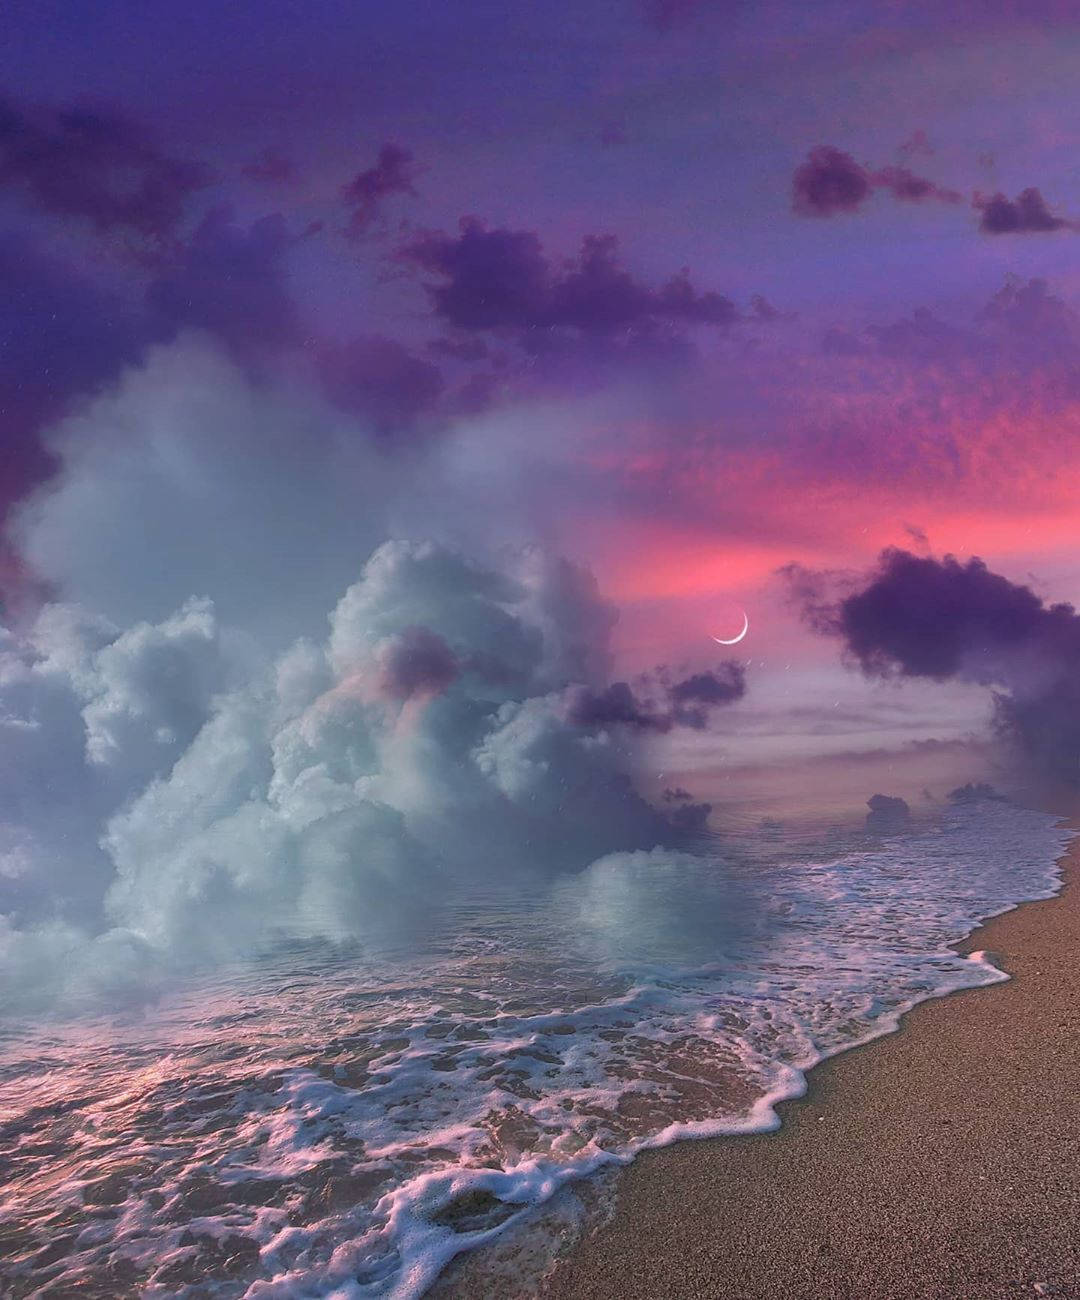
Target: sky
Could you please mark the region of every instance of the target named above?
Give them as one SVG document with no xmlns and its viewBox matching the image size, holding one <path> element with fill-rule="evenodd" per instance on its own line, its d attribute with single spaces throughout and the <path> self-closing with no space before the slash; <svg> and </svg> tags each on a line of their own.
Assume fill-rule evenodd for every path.
<svg viewBox="0 0 1080 1300">
<path fill-rule="evenodd" d="M 885 547 L 930 559 L 973 559 L 1051 602 L 1076 596 L 1080 200 L 1074 83 L 1080 19 L 1065 0 L 885 0 L 801 5 L 785 0 L 586 0 L 572 7 L 485 3 L 347 4 L 339 0 L 64 5 L 13 0 L 6 12 L 8 58 L 0 103 L 0 413 L 3 607 L 13 636 L 25 636 L 44 608 L 75 606 L 115 627 L 163 626 L 192 600 L 210 600 L 220 623 L 272 655 L 326 631 L 326 615 L 382 542 L 432 539 L 499 567 L 508 549 L 538 545 L 588 568 L 619 616 L 608 631 L 614 675 L 629 681 L 664 664 L 672 682 L 724 670 L 714 641 L 751 621 L 738 653 L 746 687 L 703 727 L 659 727 L 651 777 L 660 789 L 672 771 L 700 797 L 715 798 L 733 767 L 952 747 L 986 733 L 994 702 L 977 673 L 876 675 L 805 615 L 791 573 L 872 574 Z"/>
</svg>

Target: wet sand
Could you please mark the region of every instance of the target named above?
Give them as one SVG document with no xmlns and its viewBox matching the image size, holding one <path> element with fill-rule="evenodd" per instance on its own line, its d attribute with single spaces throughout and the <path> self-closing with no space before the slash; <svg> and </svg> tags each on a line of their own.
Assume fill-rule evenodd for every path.
<svg viewBox="0 0 1080 1300">
<path fill-rule="evenodd" d="M 541 1292 L 554 1300 L 739 1298 L 743 1300 L 894 1300 L 908 1297 L 967 1300 L 1045 1295 L 1080 1297 L 1080 839 L 1065 859 L 1065 889 L 1054 899 L 1024 905 L 987 923 L 961 949 L 989 949 L 1013 981 L 924 1003 L 907 1016 L 900 1032 L 827 1061 L 810 1073 L 807 1097 L 780 1106 L 783 1126 L 777 1133 L 680 1144 L 639 1157 L 619 1178 L 617 1210 L 610 1223 L 567 1254 Z M 453 1294 L 472 1295 L 469 1264 L 462 1260 Z M 519 1290 L 504 1279 L 499 1296 L 536 1294 L 535 1285 Z"/>
<path fill-rule="evenodd" d="M 1065 889 L 1056 899 L 1025 905 L 986 924 L 962 948 L 993 950 L 1013 981 L 924 1003 L 908 1015 L 900 1032 L 830 1060 L 811 1072 L 807 1097 L 781 1106 L 783 1128 L 774 1134 L 679 1145 L 643 1156 L 621 1177 L 616 1217 L 561 1264 L 545 1293 L 553 1297 L 728 1297 L 830 1300 L 917 1297 L 982 1300 L 1045 1294 L 1080 1298 L 1080 840 L 1065 859 Z"/>
</svg>

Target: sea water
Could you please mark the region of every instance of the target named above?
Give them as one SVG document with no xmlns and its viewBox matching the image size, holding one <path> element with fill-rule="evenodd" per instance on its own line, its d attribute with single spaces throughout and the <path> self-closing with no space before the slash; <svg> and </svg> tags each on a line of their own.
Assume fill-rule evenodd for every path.
<svg viewBox="0 0 1080 1300">
<path fill-rule="evenodd" d="M 422 1295 L 456 1253 L 510 1234 L 517 1243 L 532 1214 L 574 1182 L 677 1139 L 768 1129 L 776 1125 L 775 1102 L 801 1093 L 806 1069 L 822 1058 L 896 1028 L 901 1014 L 926 998 L 1006 978 L 984 958 L 951 950 L 982 918 L 1057 891 L 1057 861 L 1069 835 L 1053 817 L 995 800 L 956 805 L 933 824 L 879 840 L 797 846 L 775 828 L 712 843 L 693 854 L 624 854 L 601 860 L 576 878 L 462 898 L 420 942 L 377 953 L 303 946 L 190 985 L 138 1015 L 5 1027 L 0 1045 L 0 1291 L 15 1296 L 406 1297 Z"/>
</svg>

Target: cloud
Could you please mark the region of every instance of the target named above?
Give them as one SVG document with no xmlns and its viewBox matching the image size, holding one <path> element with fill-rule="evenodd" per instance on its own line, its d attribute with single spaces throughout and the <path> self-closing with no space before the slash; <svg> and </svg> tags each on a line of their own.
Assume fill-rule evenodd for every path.
<svg viewBox="0 0 1080 1300">
<path fill-rule="evenodd" d="M 692 590 L 697 579 L 678 556 L 688 535 L 699 539 L 703 550 L 717 534 L 717 484 L 723 485 L 725 535 L 767 537 L 793 555 L 828 538 L 847 547 L 853 508 L 883 545 L 904 520 L 919 524 L 940 541 L 960 511 L 1007 529 L 1014 508 L 1063 516 L 1072 487 L 1071 451 L 1080 418 L 1080 324 L 1072 307 L 1043 281 L 1009 278 L 985 306 L 967 318 L 919 309 L 897 320 L 835 330 L 823 348 L 816 351 L 798 326 L 778 326 L 753 337 L 750 325 L 710 343 L 707 364 L 689 365 L 639 384 L 616 426 L 602 415 L 567 490 L 609 507 L 613 533 L 631 547 L 644 535 L 669 541 L 668 559 L 650 561 L 647 580 L 639 563 L 627 558 L 622 581 L 631 590 Z M 702 570 L 701 590 L 719 572 Z"/>
<path fill-rule="evenodd" d="M 700 672 L 669 685 L 667 691 L 672 707 L 672 716 L 675 724 L 701 730 L 708 726 L 709 712 L 713 708 L 731 703 L 743 697 L 746 689 L 745 670 L 738 661 L 728 660 L 717 670 Z"/>
<path fill-rule="evenodd" d="M 405 941 L 435 911 L 478 878 L 576 873 L 604 854 L 676 843 L 704 825 L 707 808 L 649 804 L 636 785 L 649 745 L 664 729 L 700 727 L 745 687 L 738 666 L 690 675 L 659 670 L 632 688 L 614 683 L 610 642 L 616 614 L 584 567 L 514 538 L 515 504 L 502 511 L 476 470 L 509 435 L 507 423 L 389 456 L 374 428 L 350 421 L 291 379 L 257 381 L 203 334 L 160 348 L 51 435 L 58 475 L 17 517 L 19 546 L 57 596 L 35 619 L 0 634 L 0 979 L 8 1006 L 68 1008 L 154 991 L 181 969 L 273 948 L 280 940 Z M 611 700 L 623 688 L 661 722 L 580 714 L 581 699 Z M 457 539 L 474 529 L 482 544 L 466 550 Z"/>
<path fill-rule="evenodd" d="M 615 236 L 588 236 L 575 259 L 564 266 L 556 266 L 545 253 L 538 235 L 528 230 L 489 229 L 476 217 L 463 218 L 458 236 L 431 232 L 411 241 L 399 253 L 403 260 L 438 278 L 427 288 L 438 317 L 448 324 L 469 331 L 508 332 L 522 338 L 563 330 L 589 338 L 610 338 L 633 331 L 654 331 L 665 327 L 699 325 L 728 326 L 740 316 L 730 299 L 716 292 L 695 290 L 685 269 L 656 290 L 640 283 L 620 263 Z"/>
<path fill-rule="evenodd" d="M 1047 605 L 1029 588 L 993 572 L 977 557 L 963 563 L 949 555 L 940 561 L 895 549 L 883 552 L 870 580 L 847 579 L 847 593 L 829 599 L 836 584 L 825 575 L 791 574 L 795 596 L 814 630 L 840 638 L 846 651 L 867 675 L 921 677 L 942 681 L 957 679 L 992 687 L 999 726 L 1042 773 L 1073 785 L 1080 784 L 1080 685 L 1075 668 L 1080 659 L 1080 618 L 1070 604 Z"/>
<path fill-rule="evenodd" d="M 360 417 L 380 434 L 391 434 L 415 427 L 434 412 L 447 388 L 440 369 L 396 340 L 377 335 L 355 337 L 346 343 L 324 342 L 318 349 L 316 368 L 325 392 L 339 407 Z"/>
<path fill-rule="evenodd" d="M 962 196 L 956 191 L 942 187 L 902 166 L 889 166 L 876 170 L 861 165 L 849 154 L 831 146 L 823 145 L 813 148 L 793 176 L 793 208 L 800 216 L 827 217 L 860 209 L 875 190 L 885 190 L 901 201 L 922 202 L 930 199 L 953 204 L 961 201 Z"/>
<path fill-rule="evenodd" d="M 201 221 L 188 242 L 174 240 L 154 258 L 152 278 L 142 287 L 134 280 L 123 293 L 46 251 L 40 244 L 23 235 L 0 234 L 0 268 L 7 291 L 0 309 L 0 430 L 6 453 L 0 477 L 0 514 L 50 474 L 57 463 L 39 436 L 43 427 L 56 422 L 111 386 L 125 369 L 141 360 L 153 345 L 193 327 L 216 335 L 244 365 L 257 367 L 301 342 L 300 320 L 288 284 L 284 259 L 295 243 L 280 215 L 263 218 L 245 229 L 238 226 L 227 208 L 216 208 Z"/>
<path fill-rule="evenodd" d="M 851 212 L 857 210 L 870 195 L 873 189 L 868 171 L 847 154 L 833 147 L 822 145 L 811 150 L 805 162 L 796 169 L 793 178 L 793 205 L 796 212 L 804 216 L 831 216 L 838 212 Z"/>
<path fill-rule="evenodd" d="M 58 258 L 24 235 L 0 234 L 0 276 L 6 289 L 0 302 L 0 436 L 4 449 L 0 479 L 0 513 L 52 470 L 54 462 L 37 438 L 40 426 L 63 415 L 78 396 L 103 386 L 121 367 L 139 357 L 145 325 L 137 309 L 81 271 Z"/>
<path fill-rule="evenodd" d="M 611 718 L 583 726 L 568 703 L 576 691 L 608 689 L 565 676 L 596 673 L 606 658 L 611 618 L 587 572 L 534 550 L 517 553 L 496 570 L 437 544 L 396 541 L 379 546 L 330 614 L 328 638 L 302 639 L 268 663 L 248 640 L 223 627 L 208 600 L 193 600 L 161 622 L 120 629 L 71 606 L 49 606 L 26 635 L 7 638 L 0 666 L 0 727 L 5 733 L 0 850 L 0 966 L 7 1005 L 28 1009 L 140 993 L 179 969 L 264 950 L 284 938 L 377 943 L 407 934 L 466 881 L 579 871 L 605 853 L 671 843 L 704 824 L 701 809 L 655 810 L 635 791 L 639 744 Z M 735 674 L 707 686 L 708 675 L 679 684 L 679 697 L 713 707 L 734 690 Z"/>
<path fill-rule="evenodd" d="M 189 333 L 147 352 L 146 359 L 48 431 L 45 442 L 56 472 L 13 512 L 8 535 L 24 569 L 44 582 L 57 599 L 81 603 L 122 626 L 163 620 L 193 594 L 210 597 L 224 622 L 244 627 L 274 651 L 315 627 L 366 556 L 386 537 L 420 535 L 448 541 L 482 557 L 498 546 L 550 536 L 554 503 L 567 519 L 596 502 L 592 486 L 578 483 L 574 460 L 561 451 L 575 447 L 585 413 L 566 404 L 517 406 L 479 417 L 446 418 L 449 401 L 415 412 L 416 428 L 439 436 L 389 438 L 404 417 L 374 391 L 328 394 L 311 376 L 320 352 L 297 361 L 286 353 L 277 365 L 243 366 L 207 334 Z M 563 594 L 585 619 L 589 601 L 568 581 Z M 370 383 L 397 384 L 392 366 L 380 372 L 372 360 Z M 566 647 L 566 657 L 581 659 L 585 651 Z"/>
<path fill-rule="evenodd" d="M 972 205 L 981 212 L 979 229 L 988 234 L 1051 233 L 1063 230 L 1080 230 L 1078 223 L 1052 214 L 1039 190 L 1035 188 L 1026 188 L 1012 201 L 999 191 L 990 197 L 976 195 Z"/>
<path fill-rule="evenodd" d="M 293 295 L 287 259 L 300 240 L 277 213 L 241 225 L 228 205 L 207 212 L 187 239 L 173 239 L 157 252 L 143 283 L 131 276 L 121 292 L 51 253 L 26 235 L 0 234 L 0 267 L 7 290 L 0 311 L 0 430 L 6 453 L 0 475 L 0 514 L 51 474 L 58 462 L 40 437 L 42 429 L 63 419 L 115 384 L 125 369 L 141 361 L 153 348 L 189 331 L 200 331 L 225 344 L 232 359 L 254 376 L 305 372 L 336 405 L 383 435 L 443 424 L 453 404 L 439 369 L 398 341 L 376 335 L 362 335 L 347 342 L 320 339 L 307 329 Z"/>
<path fill-rule="evenodd" d="M 876 188 L 888 190 L 897 200 L 909 202 L 920 202 L 930 199 L 952 204 L 961 203 L 963 196 L 957 191 L 940 186 L 926 178 L 916 175 L 904 166 L 888 166 L 872 173 L 872 183 Z"/>
<path fill-rule="evenodd" d="M 711 709 L 737 701 L 746 693 L 745 670 L 737 661 L 726 661 L 719 670 L 701 672 L 674 682 L 665 670 L 643 677 L 636 688 L 624 681 L 615 682 L 598 691 L 580 689 L 573 693 L 569 716 L 574 725 L 585 728 L 624 727 L 633 730 L 665 734 L 678 727 L 702 730 L 709 724 Z"/>
<path fill-rule="evenodd" d="M 210 596 L 225 620 L 252 629 L 276 647 L 313 626 L 385 532 L 388 503 L 401 495 L 397 468 L 377 454 L 362 425 L 346 422 L 309 390 L 256 381 L 206 335 L 187 335 L 172 344 L 149 350 L 145 364 L 126 370 L 118 383 L 49 431 L 46 445 L 60 467 L 52 479 L 19 507 L 10 534 L 25 562 L 62 597 L 98 611 L 119 626 L 165 618 L 192 595 Z"/>
<path fill-rule="evenodd" d="M 185 328 L 205 329 L 226 342 L 236 355 L 247 360 L 298 342 L 301 332 L 298 313 L 286 280 L 284 257 L 297 242 L 278 213 L 258 219 L 245 229 L 237 225 L 232 209 L 222 205 L 210 211 L 197 226 L 190 240 L 176 250 L 168 265 L 149 286 L 146 297 L 157 338 L 166 340 Z"/>
<path fill-rule="evenodd" d="M 867 800 L 869 811 L 866 817 L 866 826 L 868 831 L 879 834 L 891 834 L 901 832 L 908 828 L 911 820 L 909 804 L 902 798 L 877 793 Z"/>
<path fill-rule="evenodd" d="M 444 640 L 425 627 L 407 627 L 397 636 L 387 641 L 378 653 L 380 689 L 393 699 L 408 699 L 418 696 L 433 696 L 443 694 L 460 675 L 461 665 Z"/>
<path fill-rule="evenodd" d="M 1021 360 L 1042 365 L 1064 363 L 1071 371 L 1080 355 L 1080 315 L 1061 298 L 1052 292 L 1044 279 L 1036 278 L 1026 281 L 1011 276 L 979 313 L 978 323 L 1000 362 Z"/>
<path fill-rule="evenodd" d="M 358 239 L 368 232 L 379 213 L 384 200 L 393 195 L 415 195 L 416 166 L 411 152 L 392 143 L 386 143 L 381 148 L 374 166 L 359 173 L 341 189 L 341 198 L 350 211 L 349 223 L 344 231 L 349 239 Z"/>
<path fill-rule="evenodd" d="M 0 803 L 0 845 L 6 844 L 8 886 L 2 909 L 16 926 L 33 919 L 67 926 L 100 924 L 112 869 L 100 846 L 106 816 L 142 786 L 167 773 L 209 717 L 215 696 L 246 676 L 250 658 L 218 628 L 210 606 L 194 600 L 159 625 L 137 624 L 123 632 L 110 622 L 70 605 L 47 606 L 22 636 L 7 636 L 0 659 L 0 728 L 3 732 L 4 795 Z"/>
<path fill-rule="evenodd" d="M 665 732 L 671 729 L 670 716 L 652 711 L 647 703 L 638 699 L 628 682 L 616 682 L 598 691 L 578 690 L 571 701 L 570 719 L 575 726 L 585 729 L 601 729 L 615 726 L 647 731 Z"/>
<path fill-rule="evenodd" d="M 0 187 L 22 194 L 38 208 L 54 216 L 84 220 L 99 233 L 133 235 L 159 242 L 174 234 L 184 214 L 188 197 L 211 182 L 210 171 L 201 163 L 173 158 L 162 151 L 139 127 L 117 114 L 80 108 L 30 110 L 5 97 L 0 100 Z"/>
</svg>

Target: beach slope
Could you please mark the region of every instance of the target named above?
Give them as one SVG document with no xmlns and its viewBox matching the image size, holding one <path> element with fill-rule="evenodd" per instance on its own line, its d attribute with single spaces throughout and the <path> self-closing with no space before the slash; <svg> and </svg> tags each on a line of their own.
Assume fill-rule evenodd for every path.
<svg viewBox="0 0 1080 1300">
<path fill-rule="evenodd" d="M 620 1178 L 617 1211 L 611 1222 L 562 1260 L 543 1293 L 558 1299 L 737 1297 L 743 1300 L 898 1300 L 909 1297 L 957 1300 L 1044 1295 L 1080 1297 L 1080 878 L 1080 840 L 1064 859 L 1066 886 L 1059 897 L 1022 906 L 987 923 L 962 948 L 991 950 L 1012 981 L 923 1003 L 907 1016 L 900 1032 L 825 1062 L 811 1072 L 807 1097 L 781 1106 L 783 1128 L 776 1133 L 679 1145 L 643 1155 Z"/>
</svg>

